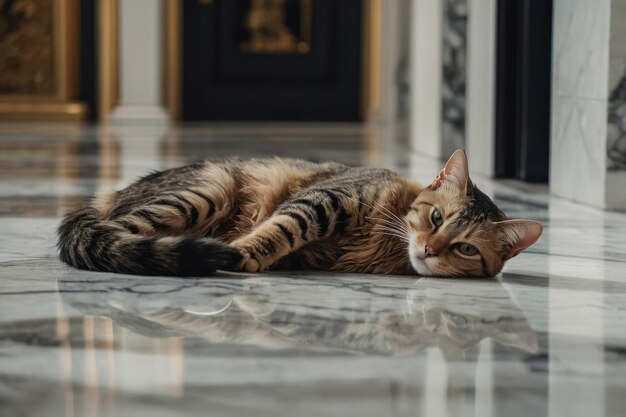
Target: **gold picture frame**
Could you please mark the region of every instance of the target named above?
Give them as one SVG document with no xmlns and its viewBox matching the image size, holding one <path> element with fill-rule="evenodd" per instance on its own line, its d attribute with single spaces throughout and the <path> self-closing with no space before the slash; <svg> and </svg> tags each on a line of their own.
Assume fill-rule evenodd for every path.
<svg viewBox="0 0 626 417">
<path fill-rule="evenodd" d="M 63 0 L 33 1 L 16 4 L 6 19 L 14 19 L 15 29 L 0 41 L 7 50 L 19 51 L 13 55 L 7 52 L 3 53 L 5 62 L 0 62 L 0 65 L 10 67 L 14 71 L 2 71 L 4 79 L 0 80 L 0 119 L 46 119 L 79 120 L 84 118 L 86 114 L 85 104 L 75 101 L 78 93 L 79 27 L 79 0 Z M 32 46 L 26 55 L 20 47 L 27 44 Z M 18 61 L 21 65 L 11 65 L 10 60 Z"/>
</svg>

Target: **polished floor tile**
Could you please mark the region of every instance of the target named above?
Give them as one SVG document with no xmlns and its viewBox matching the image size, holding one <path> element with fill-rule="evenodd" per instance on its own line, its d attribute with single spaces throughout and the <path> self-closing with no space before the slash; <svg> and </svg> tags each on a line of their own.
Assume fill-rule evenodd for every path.
<svg viewBox="0 0 626 417">
<path fill-rule="evenodd" d="M 389 167 L 428 183 L 440 164 L 409 153 L 390 131 L 352 125 L 201 125 L 180 127 L 144 126 L 81 127 L 76 125 L 0 123 L 0 416 L 413 416 L 622 416 L 626 403 L 626 214 L 604 212 L 551 197 L 541 187 L 473 178 L 509 216 L 538 219 L 547 226 L 538 244 L 508 263 L 497 279 L 453 279 L 325 274 L 227 274 L 201 279 L 144 277 L 77 271 L 58 262 L 55 246 L 55 228 L 64 212 L 98 191 L 124 186 L 150 170 L 168 168 L 203 158 L 276 155 Z"/>
</svg>

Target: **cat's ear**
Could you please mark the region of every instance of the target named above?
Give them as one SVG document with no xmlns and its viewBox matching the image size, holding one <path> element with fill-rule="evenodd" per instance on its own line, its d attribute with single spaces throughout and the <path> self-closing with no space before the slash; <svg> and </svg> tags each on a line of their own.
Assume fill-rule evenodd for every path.
<svg viewBox="0 0 626 417">
<path fill-rule="evenodd" d="M 514 257 L 537 241 L 542 234 L 543 228 L 542 224 L 536 221 L 528 220 L 507 220 L 495 223 L 502 233 L 507 244 L 506 251 L 503 256 L 503 260 L 507 260 Z"/>
<path fill-rule="evenodd" d="M 448 181 L 460 188 L 462 188 L 465 193 L 471 192 L 473 186 L 469 177 L 468 164 L 466 155 L 464 151 L 459 149 L 452 154 L 443 168 L 431 184 L 431 189 L 435 190 L 439 188 L 443 182 Z"/>
</svg>

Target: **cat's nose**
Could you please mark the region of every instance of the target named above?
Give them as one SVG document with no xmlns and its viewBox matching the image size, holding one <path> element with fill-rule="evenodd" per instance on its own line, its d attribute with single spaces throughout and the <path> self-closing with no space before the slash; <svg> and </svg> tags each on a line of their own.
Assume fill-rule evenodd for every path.
<svg viewBox="0 0 626 417">
<path fill-rule="evenodd" d="M 426 257 L 431 256 L 437 256 L 437 254 L 430 245 L 425 245 L 425 255 Z"/>
<path fill-rule="evenodd" d="M 431 237 L 426 244 L 425 251 L 426 249 L 426 256 L 439 256 L 444 253 L 447 247 L 447 242 L 445 239 L 438 237 Z"/>
</svg>

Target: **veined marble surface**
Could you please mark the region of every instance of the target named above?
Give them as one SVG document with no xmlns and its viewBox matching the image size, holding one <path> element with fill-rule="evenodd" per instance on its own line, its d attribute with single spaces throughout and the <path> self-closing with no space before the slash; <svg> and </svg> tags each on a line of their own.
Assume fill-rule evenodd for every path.
<svg viewBox="0 0 626 417">
<path fill-rule="evenodd" d="M 611 0 L 599 0 L 591 2 L 584 0 L 555 0 L 553 10 L 553 49 L 551 137 L 550 185 L 554 194 L 603 208 L 606 202 L 607 133 L 608 109 L 609 55 Z"/>
<path fill-rule="evenodd" d="M 78 271 L 61 264 L 56 256 L 54 231 L 63 212 L 95 191 L 121 186 L 149 170 L 170 167 L 204 157 L 277 154 L 391 167 L 428 183 L 441 165 L 390 146 L 385 132 L 354 126 L 228 126 L 83 128 L 60 124 L 0 124 L 0 416 L 460 416 L 623 416 L 626 401 L 626 214 L 609 213 L 550 197 L 540 188 L 473 178 L 509 216 L 539 219 L 546 227 L 542 239 L 527 252 L 510 261 L 497 279 L 452 279 L 324 274 L 227 274 L 201 279 L 143 277 Z"/>
<path fill-rule="evenodd" d="M 626 195 L 623 191 L 626 185 L 626 45 L 623 41 L 626 30 L 626 1 L 620 0 L 614 0 L 611 5 L 611 14 L 609 66 L 609 93 L 607 139 L 607 156 L 608 160 L 606 184 L 607 194 L 607 206 L 626 210 Z"/>
<path fill-rule="evenodd" d="M 626 183 L 626 48 L 624 38 L 626 31 L 626 2 L 622 0 L 599 0 L 591 2 L 584 0 L 554 0 L 552 94 L 552 134 L 550 183 L 552 192 L 558 195 L 598 207 L 626 211 L 626 194 L 624 190 Z"/>
</svg>

